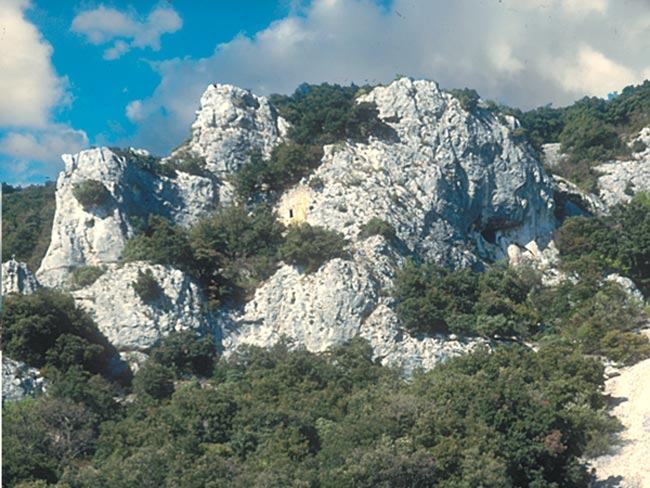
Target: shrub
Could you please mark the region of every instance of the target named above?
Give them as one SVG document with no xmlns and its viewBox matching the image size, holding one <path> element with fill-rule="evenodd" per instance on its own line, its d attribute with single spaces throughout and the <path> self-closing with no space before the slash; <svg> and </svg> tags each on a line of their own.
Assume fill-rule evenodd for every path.
<svg viewBox="0 0 650 488">
<path fill-rule="evenodd" d="M 324 83 L 320 85 L 303 84 L 290 96 L 272 95 L 269 100 L 282 116 L 293 124 L 289 132 L 289 138 L 296 143 L 304 145 L 324 145 L 347 139 L 363 142 L 371 135 L 382 138 L 394 138 L 395 134 L 392 128 L 378 118 L 378 112 L 374 104 L 365 102 L 358 104 L 356 98 L 365 87 L 360 88 L 354 85 L 344 87 Z"/>
<path fill-rule="evenodd" d="M 408 330 L 419 333 L 453 332 L 462 335 L 490 337 L 530 337 L 536 331 L 537 315 L 528 302 L 529 295 L 539 284 L 539 277 L 531 270 L 514 270 L 497 264 L 482 274 L 466 269 L 454 272 L 429 264 L 418 265 L 409 262 L 395 277 L 395 288 L 393 293 L 398 302 L 396 312 Z"/>
<path fill-rule="evenodd" d="M 110 193 L 103 183 L 100 181 L 92 179 L 88 179 L 81 182 L 75 183 L 73 186 L 73 195 L 85 209 L 89 209 L 106 205 L 111 201 L 112 197 Z"/>
<path fill-rule="evenodd" d="M 157 400 L 160 400 L 171 397 L 174 391 L 174 376 L 173 371 L 169 368 L 153 361 L 147 361 L 136 373 L 133 380 L 133 392 L 140 396 L 147 396 Z"/>
<path fill-rule="evenodd" d="M 362 226 L 359 236 L 362 240 L 375 235 L 380 235 L 390 242 L 396 238 L 395 228 L 388 222 L 377 217 L 372 217 L 367 223 Z"/>
<path fill-rule="evenodd" d="M 208 336 L 200 337 L 191 332 L 174 332 L 162 339 L 159 345 L 155 347 L 150 356 L 150 360 L 172 369 L 177 378 L 190 374 L 205 376 L 212 376 L 214 365 L 217 355 L 217 347 L 213 338 Z"/>
<path fill-rule="evenodd" d="M 144 272 L 138 270 L 137 279 L 131 285 L 136 293 L 145 304 L 149 304 L 155 301 L 161 297 L 162 291 L 157 280 L 150 269 L 148 269 Z"/>
<path fill-rule="evenodd" d="M 95 266 L 82 266 L 74 270 L 72 274 L 72 283 L 73 287 L 78 288 L 82 288 L 90 286 L 100 277 L 105 273 L 105 269 L 101 267 Z"/>
<path fill-rule="evenodd" d="M 143 232 L 128 240 L 122 252 L 121 261 L 128 262 L 141 260 L 159 264 L 169 264 L 189 272 L 193 266 L 192 250 L 188 233 L 183 229 L 173 225 L 166 219 L 159 216 L 151 215 Z"/>
<path fill-rule="evenodd" d="M 193 154 L 186 150 L 184 150 L 171 157 L 167 163 L 168 167 L 176 171 L 184 172 L 196 176 L 207 177 L 211 176 L 210 172 L 207 170 L 205 158 Z"/>
<path fill-rule="evenodd" d="M 270 207 L 257 205 L 251 212 L 244 206 L 233 206 L 222 209 L 213 215 L 201 220 L 192 230 L 190 236 L 194 262 L 195 275 L 201 283 L 212 301 L 216 303 L 220 298 L 227 295 L 238 300 L 244 299 L 259 282 L 272 274 L 275 269 L 277 250 L 282 240 L 283 225 L 277 219 Z"/>
<path fill-rule="evenodd" d="M 128 148 L 127 149 L 115 147 L 110 147 L 111 151 L 115 153 L 119 157 L 123 158 L 131 164 L 140 170 L 145 171 L 154 175 L 160 175 L 172 178 L 176 175 L 174 168 L 168 165 L 164 165 L 160 163 L 160 158 L 154 156 L 149 154 L 145 154 L 137 152 L 132 149 Z"/>
<path fill-rule="evenodd" d="M 76 306 L 71 296 L 49 289 L 41 289 L 32 295 L 13 295 L 3 298 L 3 328 L 2 335 L 4 352 L 10 357 L 36 367 L 46 366 L 52 361 L 61 361 L 67 365 L 82 363 L 90 372 L 109 374 L 108 364 L 116 352 L 88 315 Z M 66 359 L 59 359 L 59 355 L 64 355 Z M 61 363 L 52 365 L 61 368 Z"/>
<path fill-rule="evenodd" d="M 346 256 L 344 249 L 347 243 L 343 235 L 337 232 L 305 223 L 289 226 L 284 242 L 280 247 L 278 253 L 279 257 L 288 264 L 301 265 L 305 267 L 305 272 L 310 273 L 316 271 L 324 263 L 334 258 Z"/>
<path fill-rule="evenodd" d="M 478 93 L 473 89 L 466 88 L 462 89 L 449 90 L 449 93 L 458 99 L 463 109 L 471 113 L 475 112 L 477 108 L 480 97 Z"/>
<path fill-rule="evenodd" d="M 302 145 L 289 142 L 280 144 L 274 148 L 269 159 L 265 161 L 259 151 L 254 151 L 251 155 L 249 160 L 234 177 L 234 184 L 238 194 L 243 200 L 251 199 L 260 191 L 280 192 L 300 181 L 301 178 L 307 175 L 320 164 L 323 153 L 321 146 L 309 145 Z"/>
</svg>

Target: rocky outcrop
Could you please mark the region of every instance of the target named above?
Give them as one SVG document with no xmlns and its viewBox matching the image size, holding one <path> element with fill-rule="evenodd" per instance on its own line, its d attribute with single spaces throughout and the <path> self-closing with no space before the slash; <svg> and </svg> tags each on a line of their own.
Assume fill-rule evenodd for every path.
<svg viewBox="0 0 650 488">
<path fill-rule="evenodd" d="M 476 338 L 470 338 L 460 339 L 453 335 L 438 334 L 432 337 L 422 336 L 415 337 L 404 331 L 394 311 L 384 303 L 380 303 L 365 321 L 359 331 L 359 335 L 369 341 L 373 348 L 375 356 L 385 365 L 402 368 L 405 374 L 409 375 L 414 371 L 420 369 L 430 369 L 437 363 L 453 357 L 465 354 L 479 347 L 490 347 L 488 341 Z"/>
<path fill-rule="evenodd" d="M 28 396 L 35 396 L 45 391 L 47 387 L 47 383 L 40 375 L 39 371 L 22 363 L 3 356 L 2 359 L 2 402 L 9 401 L 16 401 Z"/>
<path fill-rule="evenodd" d="M 334 259 L 326 263 L 317 271 L 307 275 L 295 266 L 284 265 L 265 283 L 257 290 L 252 301 L 247 304 L 242 315 L 235 316 L 224 337 L 225 350 L 236 348 L 241 343 L 269 346 L 282 337 L 289 338 L 313 351 L 321 351 L 352 338 L 358 334 L 364 321 L 376 307 L 382 293 L 386 294 L 399 258 L 381 237 L 374 237 L 359 244 L 350 259 Z"/>
<path fill-rule="evenodd" d="M 340 231 L 352 242 L 350 260 L 334 259 L 311 275 L 286 265 L 260 287 L 241 315 L 234 315 L 224 337 L 226 351 L 244 343 L 268 346 L 283 336 L 311 350 L 320 351 L 358 335 L 368 338 L 384 363 L 403 366 L 407 369 L 432 366 L 436 361 L 470 350 L 477 342 L 462 343 L 445 337 L 415 338 L 400 328 L 389 297 L 392 279 L 408 254 L 454 268 L 507 257 L 514 252 L 542 254 L 556 225 L 552 183 L 527 148 L 515 141 L 511 131 L 517 126 L 513 118 L 504 122 L 486 109 L 468 113 L 454 97 L 441 91 L 434 82 L 403 79 L 376 89 L 359 100 L 376 103 L 381 118 L 393 128 L 399 139 L 387 141 L 371 138 L 367 144 L 349 142 L 326 147 L 322 164 L 313 174 L 283 196 L 277 208 L 283 222 L 303 221 Z M 389 245 L 382 236 L 361 240 L 360 232 L 371 218 L 380 218 L 395 229 L 396 245 Z"/>
<path fill-rule="evenodd" d="M 13 293 L 20 294 L 33 294 L 40 286 L 39 282 L 29 269 L 26 264 L 12 259 L 2 264 L 1 270 L 2 286 L 1 292 L 3 296 Z"/>
<path fill-rule="evenodd" d="M 438 361 L 467 352 L 485 341 L 471 340 L 462 342 L 443 335 L 432 337 L 412 337 L 400 327 L 399 321 L 390 306 L 389 294 L 395 272 L 404 260 L 380 235 L 356 243 L 349 259 L 333 259 L 312 274 L 305 274 L 294 266 L 284 266 L 267 282 L 258 289 L 253 300 L 245 308 L 243 314 L 231 316 L 229 325 L 224 331 L 224 349 L 231 352 L 244 343 L 268 348 L 283 337 L 296 346 L 301 346 L 313 351 L 323 351 L 357 336 L 366 338 L 373 347 L 377 357 L 386 365 L 403 367 L 407 374 L 418 368 L 430 368 Z"/>
<path fill-rule="evenodd" d="M 73 292 L 76 303 L 89 312 L 97 324 L 99 329 L 119 351 L 137 351 L 146 352 L 163 337 L 174 331 L 192 330 L 198 333 L 214 335 L 218 342 L 221 332 L 213 326 L 211 314 L 206 313 L 206 305 L 199 287 L 183 272 L 169 266 L 153 265 L 141 262 L 134 262 L 121 266 L 113 266 L 89 287 Z M 159 288 L 155 298 L 145 302 L 136 292 L 132 285 L 138 278 L 139 272 L 143 273 L 152 272 Z"/>
<path fill-rule="evenodd" d="M 269 345 L 284 335 L 313 350 L 322 350 L 360 334 L 368 338 L 388 364 L 409 362 L 412 367 L 432 365 L 436 360 L 467 349 L 470 345 L 450 342 L 448 347 L 443 338 L 418 339 L 400 330 L 388 297 L 393 277 L 405 257 L 410 255 L 455 268 L 528 254 L 543 255 L 555 226 L 553 185 L 530 150 L 512 135 L 518 124 L 514 118 L 493 113 L 482 104 L 469 113 L 459 101 L 430 81 L 414 81 L 404 78 L 384 87 L 377 87 L 358 101 L 375 103 L 381 119 L 395 131 L 389 141 L 372 138 L 366 143 L 345 142 L 325 147 L 321 166 L 282 197 L 278 209 L 284 222 L 300 220 L 340 231 L 350 240 L 350 259 L 334 259 L 309 276 L 293 266 L 282 266 L 258 291 L 242 311 L 221 311 L 227 325 L 223 345 L 229 349 L 245 343 Z M 61 285 L 70 269 L 83 265 L 116 263 L 126 240 L 133 235 L 132 217 L 154 212 L 186 226 L 214 205 L 228 202 L 231 189 L 227 176 L 238 170 L 254 149 L 266 156 L 285 136 L 287 124 L 265 99 L 233 86 L 213 85 L 204 93 L 190 139 L 163 163 L 187 156 L 203 159 L 210 178 L 186 175 L 170 178 L 138 169 L 129 156 L 101 148 L 66 157 L 66 170 L 59 179 L 53 239 L 38 276 L 47 284 Z M 151 267 L 167 298 L 158 304 L 143 304 L 129 285 L 137 278 L 137 268 L 148 268 L 134 263 L 121 269 L 114 266 L 91 287 L 75 292 L 76 300 L 92 312 L 102 331 L 122 351 L 145 351 L 165 333 L 182 327 L 211 333 L 211 319 L 201 318 L 199 293 L 175 269 Z M 86 209 L 73 197 L 73 184 L 87 179 L 102 181 L 112 201 L 102 208 Z M 390 246 L 381 236 L 360 240 L 361 229 L 374 217 L 394 227 L 396 238 Z"/>
<path fill-rule="evenodd" d="M 279 143 L 286 134 L 288 124 L 283 118 L 278 116 L 275 110 L 265 97 L 257 96 L 249 91 L 230 85 L 214 84 L 209 86 L 202 96 L 196 119 L 191 128 L 192 135 L 188 141 L 173 152 L 171 158 L 179 157 L 185 153 L 205 159 L 206 169 L 215 177 L 219 191 L 219 200 L 223 203 L 232 199 L 232 188 L 227 179 L 228 175 L 238 170 L 249 159 L 251 152 L 257 150 L 265 157 L 269 156 L 273 147 Z"/>
<path fill-rule="evenodd" d="M 56 205 L 51 242 L 37 275 L 42 284 L 49 286 L 62 286 L 72 269 L 86 265 L 97 265 L 115 263 L 119 258 L 126 241 L 135 234 L 134 220 L 145 220 L 149 214 L 161 215 L 180 225 L 189 225 L 213 208 L 214 198 L 212 182 L 208 179 L 181 173 L 175 178 L 169 178 L 141 168 L 137 160 L 148 156 L 141 151 L 122 151 L 118 153 L 108 148 L 98 148 L 85 151 L 75 155 L 64 155 L 65 169 L 57 180 Z M 94 180 L 102 183 L 107 192 L 106 201 L 99 205 L 88 208 L 81 204 L 74 195 L 74 186 L 88 180 Z"/>
<path fill-rule="evenodd" d="M 621 203 L 628 203 L 637 192 L 650 192 L 650 126 L 641 130 L 639 134 L 629 142 L 632 148 L 639 146 L 644 149 L 632 153 L 632 159 L 627 161 L 613 161 L 599 165 L 595 168 L 601 175 L 598 179 L 598 186 L 601 197 L 607 205 L 611 206 Z"/>
<path fill-rule="evenodd" d="M 310 179 L 315 188 L 308 204 L 307 222 L 342 231 L 348 238 L 355 238 L 364 224 L 374 217 L 385 220 L 395 228 L 397 236 L 410 252 L 445 265 L 464 266 L 484 259 L 493 260 L 507 257 L 507 249 L 512 244 L 522 247 L 535 240 L 539 248 L 544 248 L 555 225 L 552 182 L 526 146 L 518 143 L 512 135 L 516 122 L 510 117 L 503 124 L 497 115 L 483 108 L 471 113 L 463 109 L 459 101 L 430 81 L 413 81 L 403 78 L 386 87 L 377 87 L 358 101 L 375 102 L 381 118 L 396 131 L 398 142 L 373 139 L 367 144 L 344 143 L 326 147 L 323 162 Z"/>
<path fill-rule="evenodd" d="M 556 205 L 556 215 L 561 220 L 566 217 L 581 216 L 600 216 L 609 214 L 609 208 L 599 196 L 586 192 L 571 182 L 557 175 L 553 175 Z"/>
</svg>

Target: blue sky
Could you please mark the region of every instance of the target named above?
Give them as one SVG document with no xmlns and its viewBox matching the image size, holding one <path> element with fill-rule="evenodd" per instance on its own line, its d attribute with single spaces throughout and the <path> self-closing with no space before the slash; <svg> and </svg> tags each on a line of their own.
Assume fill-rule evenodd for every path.
<svg viewBox="0 0 650 488">
<path fill-rule="evenodd" d="M 290 92 L 302 82 L 387 83 L 398 74 L 435 79 L 444 87 L 474 87 L 485 97 L 525 109 L 547 103 L 566 104 L 585 95 L 602 96 L 650 77 L 650 35 L 650 7 L 644 0 L 418 0 L 208 1 L 186 0 L 140 1 L 2 0 L 0 7 L 0 137 L 0 181 L 23 184 L 54 179 L 63 166 L 59 154 L 76 152 L 94 145 L 138 146 L 162 156 L 186 137 L 201 94 L 209 82 L 233 83 L 261 94 Z"/>
</svg>

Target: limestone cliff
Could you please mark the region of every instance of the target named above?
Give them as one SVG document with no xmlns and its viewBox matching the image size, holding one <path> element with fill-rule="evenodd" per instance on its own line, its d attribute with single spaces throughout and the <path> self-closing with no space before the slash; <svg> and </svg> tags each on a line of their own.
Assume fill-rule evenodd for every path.
<svg viewBox="0 0 650 488">
<path fill-rule="evenodd" d="M 261 286 L 244 309 L 221 309 L 219 323 L 203 313 L 199 291 L 182 273 L 167 267 L 151 267 L 167 298 L 157 304 L 140 304 L 130 285 L 143 265 L 115 266 L 125 242 L 135 234 L 134 217 L 142 218 L 151 213 L 162 215 L 179 225 L 189 226 L 204 214 L 233 199 L 228 176 L 239 170 L 254 149 L 268 156 L 275 145 L 285 140 L 288 126 L 266 99 L 230 85 L 211 85 L 203 95 L 190 138 L 161 163 L 166 165 L 183 158 L 199 158 L 205 166 L 205 177 L 179 172 L 169 177 L 143 168 L 137 162 L 147 154 L 133 150 L 124 152 L 101 148 L 66 157 L 66 168 L 57 181 L 57 206 L 51 244 L 37 277 L 48 286 L 63 286 L 70 271 L 81 265 L 109 265 L 109 271 L 92 286 L 74 293 L 76 300 L 93 314 L 100 328 L 120 350 L 144 351 L 169 331 L 184 327 L 219 336 L 219 326 L 226 324 L 223 344 L 227 351 L 245 343 L 268 345 L 284 336 L 313 350 L 321 350 L 360 334 L 369 339 L 386 363 L 430 366 L 439 359 L 474 346 L 440 338 L 416 339 L 401 329 L 389 298 L 393 276 L 408 255 L 453 267 L 477 265 L 499 259 L 541 255 L 556 225 L 553 186 L 529 147 L 514 136 L 517 120 L 494 112 L 481 102 L 470 112 L 454 96 L 441 90 L 435 82 L 403 78 L 360 97 L 357 101 L 375 103 L 380 117 L 396 134 L 387 141 L 371 137 L 367 143 L 343 142 L 325 147 L 321 166 L 280 197 L 277 209 L 283 222 L 303 221 L 342 232 L 350 240 L 349 259 L 334 259 L 312 275 L 285 264 Z M 74 196 L 75 185 L 86 180 L 99 180 L 110 194 L 109 202 L 99 208 L 85 208 Z M 360 238 L 360 231 L 371 218 L 379 218 L 395 228 L 396 241 L 389 243 L 381 237 Z"/>
</svg>

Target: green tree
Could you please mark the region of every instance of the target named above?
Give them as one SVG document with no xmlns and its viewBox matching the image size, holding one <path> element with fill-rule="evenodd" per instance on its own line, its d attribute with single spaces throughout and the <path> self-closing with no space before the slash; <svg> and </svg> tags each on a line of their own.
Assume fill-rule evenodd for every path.
<svg viewBox="0 0 650 488">
<path fill-rule="evenodd" d="M 323 264 L 331 259 L 345 257 L 345 248 L 347 241 L 340 233 L 319 227 L 311 226 L 306 223 L 289 226 L 284 240 L 278 251 L 279 258 L 289 264 L 305 266 L 305 272 L 310 273 L 316 271 Z"/>
<path fill-rule="evenodd" d="M 107 205 L 111 201 L 112 197 L 106 186 L 101 181 L 92 179 L 89 179 L 73 184 L 73 195 L 86 210 Z"/>
</svg>

